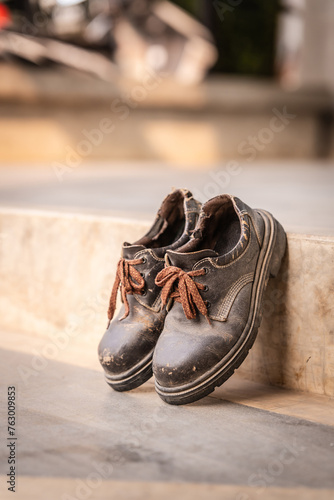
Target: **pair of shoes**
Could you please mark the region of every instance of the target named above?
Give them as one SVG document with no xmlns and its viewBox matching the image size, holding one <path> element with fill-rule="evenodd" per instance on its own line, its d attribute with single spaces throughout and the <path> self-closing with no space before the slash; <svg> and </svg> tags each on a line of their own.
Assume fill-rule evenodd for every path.
<svg viewBox="0 0 334 500">
<path fill-rule="evenodd" d="M 108 313 L 109 325 L 99 345 L 99 358 L 106 375 L 107 383 L 116 390 L 125 391 L 138 387 L 154 374 L 156 391 L 165 402 L 176 405 L 191 403 L 207 395 L 227 380 L 245 359 L 256 337 L 261 319 L 261 303 L 269 277 L 277 275 L 286 248 L 286 235 L 281 225 L 266 210 L 252 209 L 236 197 L 227 194 L 218 196 L 201 205 L 188 190 L 174 190 L 163 202 L 152 227 L 145 236 L 133 244 L 124 244 L 118 265 Z M 123 304 L 117 317 L 112 321 L 119 287 Z"/>
</svg>

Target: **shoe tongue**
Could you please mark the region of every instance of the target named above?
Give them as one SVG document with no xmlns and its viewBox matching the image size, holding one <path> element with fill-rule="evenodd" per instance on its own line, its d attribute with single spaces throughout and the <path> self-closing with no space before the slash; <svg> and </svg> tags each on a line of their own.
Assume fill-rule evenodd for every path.
<svg viewBox="0 0 334 500">
<path fill-rule="evenodd" d="M 195 252 L 189 253 L 179 253 L 176 251 L 168 250 L 167 253 L 169 258 L 170 264 L 174 266 L 179 267 L 186 271 L 190 271 L 197 262 L 207 257 L 216 257 L 219 255 L 214 251 L 209 249 L 206 249 Z"/>
<path fill-rule="evenodd" d="M 147 248 L 142 245 L 131 245 L 127 243 L 124 243 L 122 249 L 122 257 L 126 259 L 130 260 L 134 259 L 135 256 L 139 251 L 144 250 Z"/>
</svg>

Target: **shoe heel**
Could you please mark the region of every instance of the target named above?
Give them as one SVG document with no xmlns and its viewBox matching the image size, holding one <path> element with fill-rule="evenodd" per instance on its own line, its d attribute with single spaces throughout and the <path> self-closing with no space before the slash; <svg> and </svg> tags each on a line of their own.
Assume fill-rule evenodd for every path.
<svg viewBox="0 0 334 500">
<path fill-rule="evenodd" d="M 271 259 L 270 268 L 270 277 L 276 277 L 279 271 L 283 257 L 285 253 L 286 247 L 286 236 L 285 232 L 283 228 L 279 222 L 275 220 L 276 232 L 276 237 L 275 244 L 272 255 Z"/>
</svg>

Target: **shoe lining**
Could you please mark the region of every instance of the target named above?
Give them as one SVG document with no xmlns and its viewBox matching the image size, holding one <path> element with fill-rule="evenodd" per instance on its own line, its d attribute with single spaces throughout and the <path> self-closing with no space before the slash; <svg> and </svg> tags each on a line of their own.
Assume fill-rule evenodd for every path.
<svg viewBox="0 0 334 500">
<path fill-rule="evenodd" d="M 226 254 L 232 250 L 237 244 L 241 236 L 241 227 L 239 218 L 235 210 L 231 199 L 226 197 L 220 197 L 217 199 L 213 199 L 205 205 L 204 211 L 198 226 L 194 232 L 193 239 L 177 251 L 182 252 L 193 252 L 207 249 L 214 250 L 217 254 L 222 255 Z"/>
<path fill-rule="evenodd" d="M 180 238 L 184 232 L 185 226 L 184 199 L 184 195 L 179 191 L 175 191 L 166 197 L 158 213 L 156 221 L 150 231 L 140 239 L 133 244 L 136 245 L 141 245 L 153 249 L 170 246 Z"/>
</svg>

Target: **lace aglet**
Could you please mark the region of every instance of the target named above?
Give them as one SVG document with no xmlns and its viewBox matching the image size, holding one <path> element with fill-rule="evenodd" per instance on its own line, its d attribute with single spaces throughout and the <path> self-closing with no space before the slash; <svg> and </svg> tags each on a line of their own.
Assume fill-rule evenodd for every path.
<svg viewBox="0 0 334 500">
<path fill-rule="evenodd" d="M 168 313 L 171 309 L 173 304 L 173 298 L 169 298 L 169 299 L 166 306 L 166 310 Z"/>
</svg>

